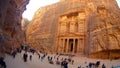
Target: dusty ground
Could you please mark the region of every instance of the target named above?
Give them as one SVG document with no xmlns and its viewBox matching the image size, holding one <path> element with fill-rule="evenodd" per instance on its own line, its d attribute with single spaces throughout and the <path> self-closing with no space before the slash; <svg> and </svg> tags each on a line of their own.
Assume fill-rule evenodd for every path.
<svg viewBox="0 0 120 68">
<path fill-rule="evenodd" d="M 53 64 L 49 64 L 48 59 L 47 61 L 47 56 L 42 62 L 38 57 L 38 55 L 34 54 L 31 62 L 28 57 L 28 61 L 26 62 L 23 61 L 22 57 L 24 52 L 21 53 L 18 53 L 15 58 L 11 57 L 13 56 L 7 55 L 6 54 L 5 61 L 7 65 L 7 68 L 61 68 L 61 66 L 59 65 Z M 95 59 L 91 59 L 84 57 L 80 56 L 76 56 L 76 57 L 71 58 L 74 59 L 74 63 L 73 66 L 70 62 L 68 65 L 68 68 L 77 68 L 80 64 L 82 67 L 86 67 L 87 66 L 89 62 L 93 62 L 94 64 L 97 60 L 101 61 L 100 67 L 98 68 L 102 68 L 101 67 L 103 63 L 106 65 L 106 68 L 111 68 L 111 66 L 118 66 L 119 65 L 120 67 L 120 60 L 111 60 L 113 61 L 109 60 Z M 69 56 L 60 56 L 59 60 L 61 58 L 66 58 Z M 49 55 L 54 57 L 54 55 L 53 54 L 49 54 Z M 53 61 L 56 61 L 56 59 L 53 59 Z M 32 53 L 28 53 L 29 55 Z M 86 61 L 86 65 L 85 63 Z"/>
</svg>

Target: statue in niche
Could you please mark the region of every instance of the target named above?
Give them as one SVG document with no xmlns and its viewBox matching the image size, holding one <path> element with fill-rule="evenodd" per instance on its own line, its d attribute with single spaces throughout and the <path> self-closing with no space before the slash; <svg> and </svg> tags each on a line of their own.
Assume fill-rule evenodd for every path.
<svg viewBox="0 0 120 68">
<path fill-rule="evenodd" d="M 71 17 L 70 26 L 70 32 L 74 32 L 75 30 L 75 20 L 76 20 L 75 16 L 73 16 Z"/>
<path fill-rule="evenodd" d="M 67 30 L 67 26 L 66 22 L 61 22 L 60 26 L 60 30 L 61 34 L 63 32 L 64 34 Z"/>
</svg>

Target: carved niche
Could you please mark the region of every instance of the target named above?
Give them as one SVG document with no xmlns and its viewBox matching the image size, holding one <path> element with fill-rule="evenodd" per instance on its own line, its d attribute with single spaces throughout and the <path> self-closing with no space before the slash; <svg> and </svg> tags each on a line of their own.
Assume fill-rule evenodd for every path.
<svg viewBox="0 0 120 68">
<path fill-rule="evenodd" d="M 60 16 L 59 21 L 59 33 L 63 34 L 64 33 L 84 33 L 85 29 L 85 20 L 86 16 L 85 11 L 78 11 L 80 12 L 76 12 L 67 14 Z"/>
<path fill-rule="evenodd" d="M 65 33 L 67 30 L 67 23 L 66 19 L 67 21 L 67 16 L 62 16 L 60 20 L 60 24 L 59 22 L 60 28 L 60 33 Z"/>
</svg>

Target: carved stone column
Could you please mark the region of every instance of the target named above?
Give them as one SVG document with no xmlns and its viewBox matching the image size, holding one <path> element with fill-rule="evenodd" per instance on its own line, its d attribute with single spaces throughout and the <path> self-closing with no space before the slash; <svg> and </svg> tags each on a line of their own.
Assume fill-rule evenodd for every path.
<svg viewBox="0 0 120 68">
<path fill-rule="evenodd" d="M 80 49 L 80 41 L 78 37 L 78 42 L 77 49 L 77 53 L 81 52 L 79 51 Z"/>
<path fill-rule="evenodd" d="M 63 39 L 62 48 L 62 53 L 64 53 L 65 41 L 64 37 Z"/>
<path fill-rule="evenodd" d="M 58 47 L 57 48 L 59 53 L 61 50 L 61 48 L 60 48 L 62 44 L 60 43 L 62 43 L 62 39 L 60 38 L 59 37 L 58 43 Z"/>
<path fill-rule="evenodd" d="M 75 51 L 75 39 L 73 37 L 73 54 Z"/>
<path fill-rule="evenodd" d="M 69 44 L 68 46 L 69 42 L 69 38 L 67 38 L 67 42 L 66 49 L 66 53 L 70 52 L 69 51 Z"/>
<path fill-rule="evenodd" d="M 84 51 L 84 39 L 82 39 L 84 38 L 80 39 L 80 50 L 79 51 L 83 53 Z"/>
</svg>

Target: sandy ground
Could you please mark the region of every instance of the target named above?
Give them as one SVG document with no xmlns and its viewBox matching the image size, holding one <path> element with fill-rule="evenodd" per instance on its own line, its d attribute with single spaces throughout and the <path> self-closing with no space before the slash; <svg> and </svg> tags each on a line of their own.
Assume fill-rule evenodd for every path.
<svg viewBox="0 0 120 68">
<path fill-rule="evenodd" d="M 6 54 L 5 60 L 7 67 L 8 68 L 61 68 L 61 66 L 59 65 L 53 64 L 49 64 L 49 61 L 48 63 L 47 56 L 42 62 L 41 59 L 38 58 L 38 55 L 35 54 L 31 56 L 34 56 L 32 57 L 32 61 L 29 60 L 29 56 L 28 58 L 28 61 L 26 62 L 24 62 L 22 58 L 24 51 L 22 53 L 18 53 L 14 59 L 12 56 Z M 98 68 L 102 68 L 101 67 L 103 63 L 106 65 L 106 68 L 111 68 L 113 66 L 120 66 L 120 60 L 114 60 L 110 61 L 112 60 L 107 60 L 95 59 L 91 59 L 84 57 L 80 57 L 76 56 L 76 57 L 71 58 L 74 59 L 74 63 L 73 64 L 69 63 L 68 66 L 68 68 L 78 68 L 78 66 L 82 66 L 82 67 L 86 68 L 86 66 L 87 66 L 89 62 L 93 62 L 94 63 L 99 60 L 101 63 L 100 62 L 100 67 Z M 68 58 L 68 56 L 60 56 L 59 59 L 62 58 Z M 52 54 L 48 54 L 49 56 L 53 56 L 54 58 L 54 55 Z M 57 59 L 53 59 L 54 63 L 56 60 Z M 30 53 L 28 53 L 28 55 L 32 54 Z"/>
</svg>

